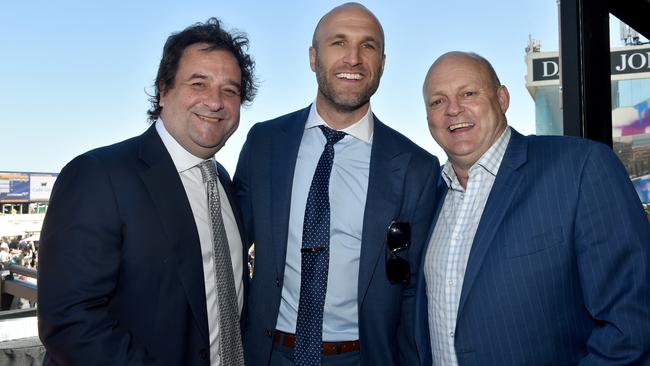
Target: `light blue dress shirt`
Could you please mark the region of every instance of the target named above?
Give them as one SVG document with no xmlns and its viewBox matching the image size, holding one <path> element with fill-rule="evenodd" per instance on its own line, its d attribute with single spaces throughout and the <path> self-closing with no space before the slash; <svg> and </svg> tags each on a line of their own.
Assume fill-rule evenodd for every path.
<svg viewBox="0 0 650 366">
<path fill-rule="evenodd" d="M 348 135 L 334 145 L 335 153 L 329 186 L 330 208 L 330 252 L 327 290 L 323 318 L 323 341 L 346 341 L 359 339 L 358 326 L 358 278 L 364 211 L 367 193 L 374 121 L 370 107 L 367 114 L 359 121 L 344 130 Z M 289 222 L 287 250 L 282 297 L 276 329 L 289 333 L 295 333 L 299 300 L 301 275 L 301 252 L 304 215 L 308 193 L 317 164 L 326 142 L 324 135 L 317 126 L 326 124 L 316 111 L 316 103 L 313 103 L 305 127 L 298 153 L 294 174 Z"/>
</svg>

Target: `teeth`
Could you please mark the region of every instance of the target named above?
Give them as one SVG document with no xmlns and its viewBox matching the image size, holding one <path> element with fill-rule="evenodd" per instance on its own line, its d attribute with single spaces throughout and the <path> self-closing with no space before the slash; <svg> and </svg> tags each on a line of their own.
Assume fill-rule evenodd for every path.
<svg viewBox="0 0 650 366">
<path fill-rule="evenodd" d="M 363 77 L 359 74 L 345 73 L 340 73 L 335 75 L 338 78 L 352 80 L 359 80 Z"/>
<path fill-rule="evenodd" d="M 201 119 L 207 121 L 218 121 L 219 119 L 220 118 L 213 117 L 209 117 L 200 115 L 196 115 Z"/>
<path fill-rule="evenodd" d="M 475 125 L 472 123 L 458 123 L 460 124 L 455 124 L 448 127 L 450 131 L 453 131 L 457 129 L 462 128 L 472 127 Z"/>
</svg>

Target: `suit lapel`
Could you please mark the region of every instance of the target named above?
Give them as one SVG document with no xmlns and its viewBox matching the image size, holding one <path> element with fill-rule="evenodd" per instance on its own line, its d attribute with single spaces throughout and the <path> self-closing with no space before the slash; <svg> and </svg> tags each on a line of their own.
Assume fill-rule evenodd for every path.
<svg viewBox="0 0 650 366">
<path fill-rule="evenodd" d="M 527 142 L 524 137 L 512 129 L 512 133 L 508 148 L 507 148 L 480 221 L 472 246 L 466 269 L 458 312 L 459 316 L 465 303 L 495 235 L 498 230 L 503 219 L 523 178 L 517 169 L 527 161 Z"/>
<path fill-rule="evenodd" d="M 140 158 L 150 167 L 140 173 L 141 178 L 149 193 L 169 242 L 160 244 L 173 246 L 171 252 L 176 254 L 178 275 L 184 288 L 198 328 L 208 343 L 208 336 L 207 315 L 203 274 L 202 267 L 200 243 L 191 208 L 181 181 L 170 156 L 155 129 L 153 124 L 142 136 L 142 142 L 140 148 Z"/>
<path fill-rule="evenodd" d="M 448 189 L 447 185 L 441 173 L 440 173 L 437 184 L 436 192 L 435 196 L 436 208 L 426 239 L 424 243 L 419 265 L 420 270 L 418 273 L 418 279 L 419 287 L 424 291 L 416 293 L 418 298 L 421 296 L 423 301 L 427 302 L 425 288 L 425 278 L 424 269 L 426 265 L 426 256 L 431 239 L 442 208 L 444 204 L 444 200 Z M 426 319 L 426 306 L 425 308 L 424 319 Z"/>
<path fill-rule="evenodd" d="M 423 248 L 420 259 L 416 291 L 416 305 L 415 318 L 416 346 L 420 355 L 423 355 L 420 364 L 425 365 L 431 364 L 431 354 L 428 321 L 428 300 L 426 294 L 426 285 L 424 269 L 426 264 L 425 261 L 428 248 L 436 224 L 448 190 L 446 183 L 440 172 L 436 188 L 435 200 L 436 204 L 436 208 Z"/>
<path fill-rule="evenodd" d="M 295 114 L 281 123 L 278 129 L 278 135 L 272 141 L 270 162 L 278 162 L 271 167 L 270 183 L 272 200 L 271 199 L 272 227 L 273 243 L 277 243 L 276 258 L 276 275 L 281 278 L 285 268 L 288 234 L 289 218 L 291 202 L 291 196 L 295 166 L 300 144 L 311 105 Z"/>
<path fill-rule="evenodd" d="M 390 222 L 398 217 L 405 175 L 411 155 L 400 151 L 395 145 L 389 129 L 374 116 L 374 133 L 371 154 L 368 189 L 364 214 L 359 271 L 358 303 L 360 308 L 371 280 L 375 272 L 380 255 L 385 248 L 385 236 Z M 410 218 L 399 218 L 405 220 Z"/>
<path fill-rule="evenodd" d="M 431 238 L 440 214 L 440 212 L 443 206 L 445 197 L 448 191 L 448 187 L 442 175 L 444 175 L 440 171 L 439 178 L 437 185 L 435 199 L 436 204 L 436 208 L 428 233 L 426 241 L 424 244 L 422 255 L 420 263 L 420 268 L 424 268 L 425 262 L 425 258 Z M 420 275 L 424 278 L 424 272 L 420 270 Z"/>
</svg>

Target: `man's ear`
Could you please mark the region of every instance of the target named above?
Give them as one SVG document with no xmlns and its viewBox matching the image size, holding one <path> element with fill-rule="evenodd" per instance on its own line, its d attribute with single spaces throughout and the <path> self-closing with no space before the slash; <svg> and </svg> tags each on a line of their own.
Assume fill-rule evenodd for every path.
<svg viewBox="0 0 650 366">
<path fill-rule="evenodd" d="M 164 105 L 164 100 L 167 93 L 167 89 L 162 85 L 158 85 L 159 97 L 159 101 L 158 103 L 160 107 L 163 107 Z"/>
<path fill-rule="evenodd" d="M 310 47 L 309 50 L 310 68 L 311 66 L 312 71 L 316 72 L 316 54 L 317 52 L 315 48 L 314 47 Z"/>
<path fill-rule="evenodd" d="M 497 90 L 497 96 L 500 106 L 502 114 L 505 114 L 509 106 L 509 102 L 510 98 L 508 89 L 505 85 L 501 85 Z"/>
</svg>

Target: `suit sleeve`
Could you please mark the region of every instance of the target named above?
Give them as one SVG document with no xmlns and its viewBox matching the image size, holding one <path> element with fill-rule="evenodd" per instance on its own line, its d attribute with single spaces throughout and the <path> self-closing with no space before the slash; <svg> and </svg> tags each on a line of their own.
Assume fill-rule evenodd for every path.
<svg viewBox="0 0 650 366">
<path fill-rule="evenodd" d="M 121 259 L 122 223 L 109 177 L 97 159 L 86 154 L 75 159 L 64 168 L 56 181 L 42 230 L 39 258 L 38 296 L 39 302 L 39 335 L 48 353 L 49 358 L 56 364 L 75 365 L 87 365 L 95 363 L 136 365 L 148 363 L 146 353 L 110 314 L 109 307 L 113 295 L 118 289 L 118 281 L 129 281 L 117 278 Z"/>
<path fill-rule="evenodd" d="M 434 156 L 432 159 L 427 161 L 431 162 L 422 190 L 417 192 L 417 202 L 411 223 L 412 231 L 412 243 L 414 251 L 410 253 L 411 278 L 409 283 L 404 290 L 400 323 L 398 329 L 398 339 L 400 362 L 401 365 L 416 365 L 420 364 L 415 339 L 415 326 L 414 322 L 415 314 L 415 295 L 417 284 L 417 279 L 421 270 L 420 265 L 427 238 L 429 228 L 433 219 L 434 211 L 436 206 L 435 197 L 436 187 L 440 169 L 438 161 Z"/>
<path fill-rule="evenodd" d="M 574 235 L 584 301 L 597 326 L 592 332 L 587 343 L 588 354 L 579 364 L 592 365 L 598 364 L 617 365 L 650 364 L 650 227 L 639 200 L 622 165 L 610 149 L 603 145 L 597 144 L 591 149 L 582 172 Z"/>
</svg>

